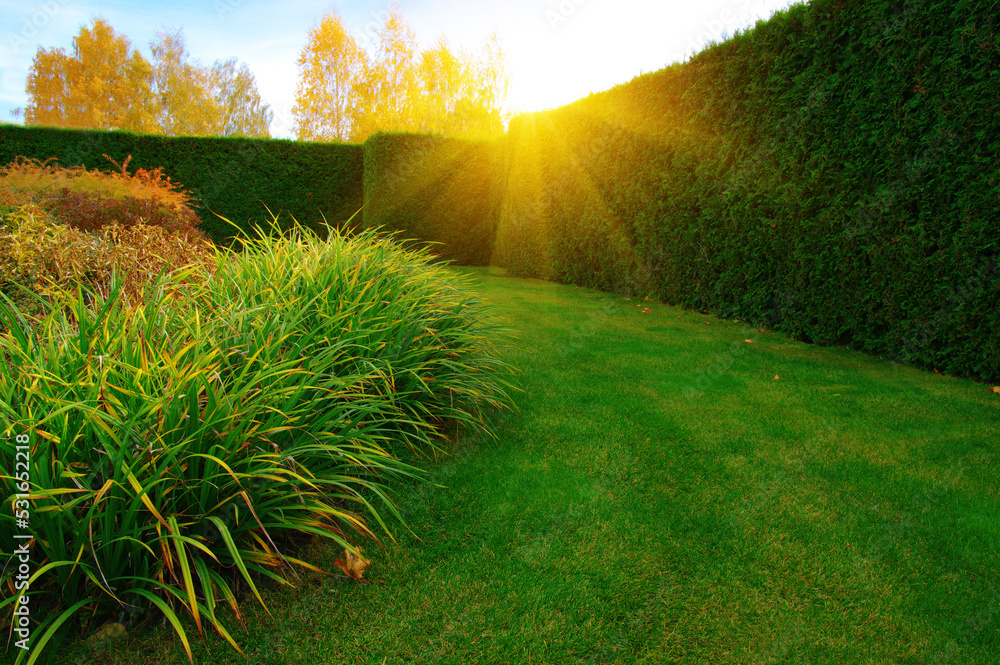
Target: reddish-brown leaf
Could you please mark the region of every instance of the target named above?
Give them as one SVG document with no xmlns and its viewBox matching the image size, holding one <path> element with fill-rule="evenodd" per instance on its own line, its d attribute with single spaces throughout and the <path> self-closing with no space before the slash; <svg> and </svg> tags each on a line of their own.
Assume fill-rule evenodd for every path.
<svg viewBox="0 0 1000 665">
<path fill-rule="evenodd" d="M 365 559 L 358 554 L 355 554 L 345 548 L 345 559 L 336 559 L 334 563 L 345 575 L 357 581 L 362 581 L 363 574 L 366 568 L 370 566 L 370 561 Z"/>
</svg>

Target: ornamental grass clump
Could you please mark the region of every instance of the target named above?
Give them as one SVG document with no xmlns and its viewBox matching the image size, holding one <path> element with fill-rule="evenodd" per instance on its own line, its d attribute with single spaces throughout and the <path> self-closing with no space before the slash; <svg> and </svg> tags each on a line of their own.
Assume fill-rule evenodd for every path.
<svg viewBox="0 0 1000 665">
<path fill-rule="evenodd" d="M 30 582 L 28 588 L 14 587 L 15 566 L 6 561 L 0 573 L 0 629 L 8 631 L 11 610 L 20 595 L 30 596 L 32 648 L 17 659 L 34 663 L 52 638 L 79 627 L 89 632 L 111 620 L 129 628 L 156 616 L 165 616 L 191 655 L 181 615 L 189 615 L 199 633 L 208 623 L 239 651 L 220 607 L 226 606 L 240 622 L 239 588 L 263 603 L 257 584 L 265 578 L 291 585 L 297 569 L 314 567 L 296 556 L 298 540 L 317 536 L 355 553 L 361 541 L 390 533 L 389 518 L 400 518 L 391 496 L 396 481 L 421 475 L 419 457 L 444 448 L 456 425 L 490 435 L 490 413 L 510 404 L 496 325 L 460 276 L 369 232 L 350 238 L 334 233 L 324 242 L 297 228 L 280 236 L 245 238 L 242 254 L 218 250 L 213 263 L 157 276 L 138 302 L 123 296 L 124 281 L 115 271 L 105 292 L 83 288 L 55 290 L 39 322 L 29 326 L 9 298 L 0 307 L 0 412 L 7 440 L 25 434 L 30 440 Z M 21 529 L 12 510 L 17 489 L 13 446 L 2 447 L 0 539 L 9 543 Z"/>
</svg>

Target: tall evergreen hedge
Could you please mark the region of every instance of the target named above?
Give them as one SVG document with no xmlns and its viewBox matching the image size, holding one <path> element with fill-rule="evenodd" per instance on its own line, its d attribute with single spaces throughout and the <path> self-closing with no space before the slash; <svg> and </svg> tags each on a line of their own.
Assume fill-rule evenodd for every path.
<svg viewBox="0 0 1000 665">
<path fill-rule="evenodd" d="M 120 163 L 131 155 L 129 169 L 162 167 L 167 175 L 193 193 L 197 200 L 196 212 L 202 220 L 201 228 L 217 243 L 234 236 L 234 229 L 220 220 L 216 213 L 245 229 L 270 219 L 269 210 L 286 221 L 293 217 L 306 226 L 324 234 L 325 221 L 334 226 L 360 211 L 363 201 L 363 151 L 360 145 L 309 143 L 281 140 L 237 138 L 169 137 L 112 131 L 74 130 L 4 125 L 0 127 L 0 164 L 10 163 L 19 155 L 43 160 L 55 157 L 60 165 L 114 170 L 115 166 L 101 155 L 106 154 Z"/>
<path fill-rule="evenodd" d="M 500 184 L 502 180 L 502 147 L 499 140 L 472 140 L 421 135 L 378 133 L 364 143 L 364 223 L 366 227 L 381 227 L 391 231 L 400 231 L 406 237 L 432 243 L 431 250 L 442 258 L 466 265 L 488 265 L 491 260 L 500 202 Z"/>
<path fill-rule="evenodd" d="M 558 110 L 519 118 L 509 131 L 509 168 L 497 237 L 497 261 L 515 273 L 613 290 L 649 292 L 667 301 L 727 316 L 764 321 L 805 341 L 844 345 L 953 374 L 1000 380 L 1000 277 L 1000 1 L 979 0 L 887 2 L 883 0 L 816 0 L 798 5 L 681 63 Z"/>
</svg>

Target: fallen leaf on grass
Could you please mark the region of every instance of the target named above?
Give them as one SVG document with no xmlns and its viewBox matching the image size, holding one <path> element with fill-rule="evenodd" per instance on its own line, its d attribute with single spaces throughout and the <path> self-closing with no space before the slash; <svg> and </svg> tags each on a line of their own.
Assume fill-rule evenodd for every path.
<svg viewBox="0 0 1000 665">
<path fill-rule="evenodd" d="M 650 312 L 650 311 L 649 307 L 647 307 L 643 309 L 642 313 L 645 314 L 649 314 Z"/>
<path fill-rule="evenodd" d="M 707 325 L 711 325 L 711 322 L 707 321 L 702 322 L 705 323 Z"/>
<path fill-rule="evenodd" d="M 96 631 L 87 641 L 91 643 L 123 637 L 128 633 L 125 626 L 117 622 L 112 622 L 106 624 Z"/>
<path fill-rule="evenodd" d="M 779 380 L 779 375 L 775 375 L 774 380 Z"/>
<path fill-rule="evenodd" d="M 753 344 L 754 342 L 754 340 L 750 339 L 744 339 L 745 343 L 749 344 Z"/>
<path fill-rule="evenodd" d="M 992 388 L 989 390 L 994 393 L 1000 394 L 1000 386 L 996 386 Z"/>
<path fill-rule="evenodd" d="M 369 567 L 371 562 L 353 553 L 345 548 L 345 560 L 337 559 L 333 562 L 345 575 L 357 581 L 362 581 L 362 576 L 366 568 Z"/>
</svg>

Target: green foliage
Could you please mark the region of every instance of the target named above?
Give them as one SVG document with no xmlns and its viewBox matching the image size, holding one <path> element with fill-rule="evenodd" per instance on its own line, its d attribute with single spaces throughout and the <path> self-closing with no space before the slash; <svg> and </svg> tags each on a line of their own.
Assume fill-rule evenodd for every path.
<svg viewBox="0 0 1000 665">
<path fill-rule="evenodd" d="M 349 240 L 336 232 L 324 242 L 298 227 L 280 236 L 246 238 L 241 254 L 218 249 L 210 280 L 204 267 L 155 279 L 140 301 L 124 298 L 119 280 L 106 292 L 75 288 L 55 293 L 40 324 L 29 330 L 10 300 L 0 304 L 0 415 L 5 439 L 26 435 L 30 441 L 30 529 L 35 536 L 29 564 L 33 660 L 68 618 L 91 629 L 110 617 L 131 626 L 145 615 L 165 615 L 190 656 L 189 642 L 177 614 L 189 614 L 200 632 L 206 622 L 235 646 L 218 612 L 226 604 L 239 616 L 236 588 L 242 584 L 260 601 L 257 585 L 265 577 L 284 583 L 289 572 L 312 564 L 294 558 L 291 543 L 315 535 L 356 552 L 359 538 L 374 538 L 398 512 L 390 494 L 396 481 L 422 474 L 410 462 L 441 447 L 458 426 L 489 436 L 491 412 L 509 405 L 504 363 L 498 358 L 498 332 L 489 311 L 467 288 L 467 280 L 366 231 Z M 10 506 L 17 492 L 13 445 L 0 446 L 0 494 Z M 9 609 L 17 596 L 12 584 L 17 565 L 0 565 L 0 609 Z M 0 513 L 0 538 L 14 543 L 15 514 Z"/>
<path fill-rule="evenodd" d="M 267 226 L 271 211 L 276 215 L 284 211 L 315 232 L 325 235 L 326 223 L 336 226 L 349 218 L 361 208 L 363 199 L 362 184 L 363 151 L 360 145 L 298 143 L 293 141 L 242 138 L 168 137 L 113 132 L 71 130 L 7 125 L 0 127 L 0 164 L 11 163 L 17 156 L 46 160 L 55 157 L 63 167 L 84 165 L 90 168 L 102 168 L 108 163 L 104 154 L 121 161 L 131 156 L 130 167 L 150 171 L 160 168 L 165 175 L 192 193 L 195 211 L 202 221 L 200 228 L 217 244 L 231 239 L 237 231 L 216 215 L 225 217 L 247 232 L 256 226 Z"/>
<path fill-rule="evenodd" d="M 641 258 L 634 248 L 634 215 L 651 202 L 655 182 L 638 167 L 659 157 L 653 145 L 628 128 L 628 118 L 610 118 L 592 114 L 590 109 L 571 107 L 563 113 L 531 114 L 514 119 L 508 135 L 507 171 L 496 241 L 496 262 L 515 275 L 584 284 L 611 291 L 646 290 L 650 277 L 640 274 Z M 605 156 L 632 147 L 631 158 L 643 161 L 610 161 Z"/>
<path fill-rule="evenodd" d="M 465 265 L 488 265 L 491 260 L 496 224 L 499 214 L 502 156 L 500 140 L 479 141 L 421 135 L 379 133 L 367 140 L 364 146 L 364 226 L 369 227 L 381 226 L 394 231 L 401 231 L 407 237 L 431 243 L 430 250 L 441 257 Z"/>
<path fill-rule="evenodd" d="M 1000 380 L 1000 307 L 1000 250 L 996 212 L 1000 194 L 1000 75 L 997 2 L 906 3 L 821 0 L 779 12 L 770 20 L 675 65 L 561 109 L 516 119 L 508 136 L 509 169 L 497 236 L 496 262 L 512 272 L 612 290 L 643 293 L 692 308 L 769 323 L 801 340 L 846 345 L 920 366 L 984 380 Z"/>
<path fill-rule="evenodd" d="M 253 663 L 356 665 L 360 662 L 469 664 L 510 663 L 649 665 L 881 664 L 996 665 L 1000 646 L 997 544 L 1000 540 L 999 448 L 996 444 L 998 397 L 980 385 L 898 366 L 844 349 L 809 346 L 757 328 L 651 302 L 648 316 L 624 297 L 536 280 L 518 280 L 476 267 L 477 288 L 517 333 L 504 357 L 522 369 L 521 414 L 505 423 L 498 448 L 463 439 L 459 453 L 427 467 L 434 484 L 413 484 L 398 505 L 416 537 L 406 534 L 377 555 L 365 588 L 314 575 L 295 587 L 260 590 L 271 613 L 249 603 L 239 641 Z M 131 665 L 176 665 L 185 655 L 167 626 L 155 631 L 135 631 L 110 646 L 80 644 L 57 661 Z M 211 634 L 204 643 L 192 640 L 196 663 L 248 665 L 248 661 Z M 344 556 L 331 545 L 319 558 Z"/>
</svg>

